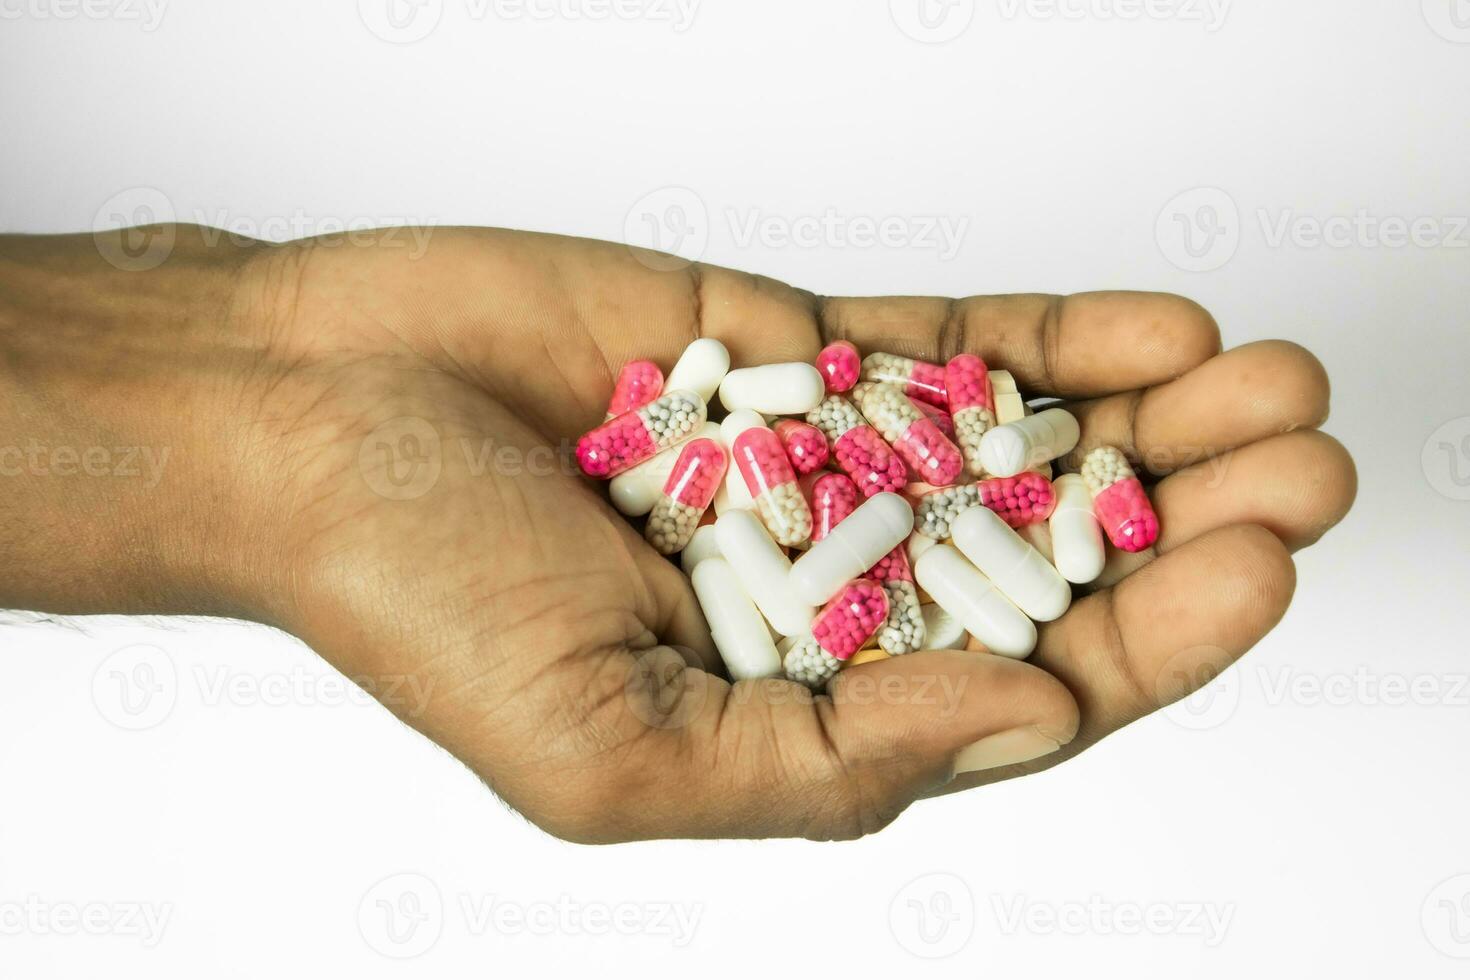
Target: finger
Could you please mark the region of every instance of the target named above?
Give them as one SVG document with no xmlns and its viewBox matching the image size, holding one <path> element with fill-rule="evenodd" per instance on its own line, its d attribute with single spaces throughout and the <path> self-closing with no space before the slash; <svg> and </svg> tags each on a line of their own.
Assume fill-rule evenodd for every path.
<svg viewBox="0 0 1470 980">
<path fill-rule="evenodd" d="M 961 352 L 976 353 L 992 367 L 1011 371 L 1026 396 L 1089 397 L 1165 383 L 1202 363 L 1220 351 L 1219 331 L 1211 315 L 1192 301 L 1164 293 L 1100 292 L 1063 297 L 1039 295 L 976 297 L 960 300 L 928 298 L 832 298 L 823 301 L 819 315 L 827 339 L 849 339 L 865 353 L 883 351 L 942 363 Z"/>
<path fill-rule="evenodd" d="M 1161 535 L 1157 548 L 1168 553 L 1213 530 L 1236 524 L 1255 524 L 1272 531 L 1292 552 L 1309 546 L 1344 518 L 1356 496 L 1358 474 L 1346 449 L 1333 437 L 1311 429 L 1268 438 L 1211 460 L 1191 466 L 1165 478 L 1153 490 L 1153 503 L 1160 516 Z"/>
<path fill-rule="evenodd" d="M 1168 383 L 1065 406 L 1079 419 L 1083 439 L 1062 465 L 1075 470 L 1087 453 L 1101 444 L 1115 446 L 1152 473 L 1161 475 L 1276 434 L 1320 426 L 1329 414 L 1330 388 L 1326 372 L 1315 356 L 1298 345 L 1283 341 L 1264 341 L 1233 349 Z"/>
<path fill-rule="evenodd" d="M 954 652 L 917 653 L 844 671 L 832 682 L 830 695 L 815 696 L 791 682 L 772 680 L 729 684 L 693 669 L 663 675 L 661 693 L 650 697 L 674 724 L 649 727 L 615 770 L 600 772 L 592 808 L 598 817 L 570 830 L 574 839 L 613 840 L 674 836 L 699 838 L 797 836 L 819 839 L 851 839 L 884 827 L 918 797 L 951 779 L 955 770 L 1053 751 L 1072 737 L 1077 725 L 1076 705 L 1063 685 L 1040 669 L 1009 659 Z M 631 718 L 648 718 L 648 706 L 633 705 Z"/>
</svg>

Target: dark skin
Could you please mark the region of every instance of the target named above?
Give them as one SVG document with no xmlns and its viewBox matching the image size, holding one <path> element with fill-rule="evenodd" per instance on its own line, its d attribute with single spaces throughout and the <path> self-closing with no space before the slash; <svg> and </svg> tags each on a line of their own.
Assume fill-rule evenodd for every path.
<svg viewBox="0 0 1470 980">
<path fill-rule="evenodd" d="M 391 709 L 471 766 L 502 797 L 549 833 L 587 843 L 666 837 L 853 837 L 880 829 L 918 798 L 1027 774 L 1058 764 L 1205 681 L 1260 640 L 1285 613 L 1296 584 L 1291 552 L 1313 544 L 1348 512 L 1357 486 L 1352 460 L 1319 428 L 1328 415 L 1329 382 L 1318 360 L 1290 342 L 1260 342 L 1222 353 L 1215 321 L 1190 300 L 1152 293 L 936 298 L 823 298 L 765 278 L 718 268 L 662 262 L 619 245 L 499 230 L 436 228 L 423 256 L 380 233 L 265 247 L 177 226 L 168 258 L 152 270 L 117 268 L 92 236 L 0 238 L 0 321 L 4 350 L 0 432 L 8 445 L 169 447 L 159 484 L 52 473 L 7 475 L 0 515 L 0 603 L 58 612 L 217 613 L 267 622 L 297 635 L 341 670 L 381 693 L 410 673 L 430 695 L 423 703 L 384 697 Z M 967 350 L 1013 372 L 1028 395 L 1061 397 L 1080 418 L 1085 449 L 1111 443 L 1149 466 L 1163 529 L 1157 558 L 1042 628 L 1038 650 L 1026 663 L 969 652 L 927 652 L 847 669 L 820 698 L 784 681 L 727 682 L 685 578 L 605 503 L 605 493 L 566 465 L 564 447 L 601 420 L 617 366 L 638 357 L 669 366 L 696 336 L 723 340 L 738 365 L 810 359 L 831 339 L 937 361 Z M 439 477 L 412 499 L 388 498 L 373 433 L 419 419 L 438 440 Z M 1017 745 L 1015 733 L 1050 754 L 998 766 Z M 958 774 L 978 757 L 966 748 L 991 737 L 987 770 Z"/>
</svg>

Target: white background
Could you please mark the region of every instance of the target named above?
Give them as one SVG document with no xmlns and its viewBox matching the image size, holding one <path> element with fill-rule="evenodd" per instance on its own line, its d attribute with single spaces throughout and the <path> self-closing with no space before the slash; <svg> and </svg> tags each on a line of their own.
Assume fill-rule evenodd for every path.
<svg viewBox="0 0 1470 980">
<path fill-rule="evenodd" d="M 1315 349 L 1334 377 L 1333 431 L 1356 453 L 1363 483 L 1356 511 L 1323 545 L 1299 556 L 1299 595 L 1284 624 L 1204 697 L 1143 722 L 1053 773 L 916 807 L 884 834 L 852 844 L 669 842 L 591 850 L 551 840 L 505 809 L 457 762 L 361 698 L 346 699 L 327 668 L 293 640 L 248 625 L 104 621 L 0 628 L 0 974 L 19 977 L 497 976 L 595 969 L 603 976 L 865 973 L 923 976 L 1237 977 L 1242 974 L 1463 977 L 1470 946 L 1470 799 L 1462 750 L 1470 720 L 1464 613 L 1470 558 L 1470 333 L 1470 184 L 1470 5 L 1463 0 L 1150 1 L 993 2 L 865 3 L 705 0 L 686 24 L 671 5 L 620 0 L 622 15 L 561 0 L 489 6 L 475 0 L 426 0 L 392 27 L 385 3 L 175 0 L 152 12 L 135 0 L 0 0 L 0 229 L 77 232 L 128 215 L 209 222 L 276 239 L 380 222 L 493 224 L 618 239 L 628 232 L 832 294 L 1160 288 L 1194 296 L 1218 314 L 1227 344 L 1284 336 Z M 833 231 L 797 243 L 744 233 L 752 217 L 798 231 L 831 214 Z M 965 228 L 952 255 L 924 237 L 928 216 Z M 862 222 L 889 218 L 901 242 L 865 244 Z M 1380 238 L 1421 217 L 1420 242 L 1391 247 Z M 66 935 L 68 910 L 95 916 L 99 935 Z M 1329 246 L 1309 237 L 1321 227 L 1347 234 Z M 147 681 L 126 706 L 118 682 Z"/>
</svg>

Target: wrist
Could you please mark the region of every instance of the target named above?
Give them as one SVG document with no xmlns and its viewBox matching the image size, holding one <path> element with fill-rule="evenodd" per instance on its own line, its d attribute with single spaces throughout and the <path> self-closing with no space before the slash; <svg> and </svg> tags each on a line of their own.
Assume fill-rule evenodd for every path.
<svg viewBox="0 0 1470 980">
<path fill-rule="evenodd" d="M 236 310 L 234 284 L 250 250 L 219 236 L 211 245 L 192 229 L 177 228 L 165 261 L 146 270 L 108 259 L 118 253 L 94 236 L 0 237 L 0 604 L 65 613 L 185 613 L 256 616 L 250 597 L 259 540 L 250 541 L 248 503 L 229 424 L 231 400 L 256 342 Z"/>
</svg>

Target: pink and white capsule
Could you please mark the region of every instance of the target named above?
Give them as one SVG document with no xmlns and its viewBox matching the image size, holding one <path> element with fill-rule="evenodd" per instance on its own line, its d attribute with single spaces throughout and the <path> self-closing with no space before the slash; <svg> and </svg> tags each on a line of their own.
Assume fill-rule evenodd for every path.
<svg viewBox="0 0 1470 980">
<path fill-rule="evenodd" d="M 915 405 L 897 385 L 864 383 L 854 389 L 854 397 L 862 414 L 894 449 L 907 466 L 914 479 L 939 487 L 953 485 L 963 474 L 965 464 L 960 450 Z"/>
<path fill-rule="evenodd" d="M 923 649 L 927 641 L 925 623 L 905 544 L 900 544 L 881 559 L 865 576 L 882 587 L 888 599 L 888 615 L 877 635 L 878 645 L 887 653 L 897 656 Z"/>
<path fill-rule="evenodd" d="M 897 385 L 910 397 L 943 408 L 947 407 L 947 396 L 945 384 L 945 368 L 939 365 L 890 354 L 878 352 L 868 355 L 863 361 L 862 380 L 867 382 Z"/>
<path fill-rule="evenodd" d="M 818 355 L 815 361 L 816 366 L 824 379 L 828 394 L 838 394 L 849 391 L 860 379 L 862 367 L 860 355 L 856 346 L 847 341 L 836 341 L 824 348 Z"/>
<path fill-rule="evenodd" d="M 1064 409 L 1053 408 L 989 430 L 985 433 L 980 443 L 980 460 L 986 472 L 997 477 L 1008 477 L 1036 467 L 1069 453 L 1078 443 L 1080 431 L 1077 419 Z"/>
<path fill-rule="evenodd" d="M 830 456 L 830 449 L 825 435 L 813 425 L 793 419 L 780 419 L 771 427 L 781 441 L 794 471 L 799 476 L 809 475 L 825 466 Z"/>
<path fill-rule="evenodd" d="M 899 492 L 908 482 L 910 476 L 904 463 L 876 430 L 866 423 L 862 415 L 850 401 L 839 395 L 831 395 L 807 415 L 807 422 L 823 432 L 831 445 L 832 455 L 841 471 L 851 478 L 866 498 L 886 492 Z"/>
<path fill-rule="evenodd" d="M 928 403 L 914 400 L 914 403 L 939 429 L 951 441 L 955 440 L 956 432 L 954 419 L 948 412 Z"/>
<path fill-rule="evenodd" d="M 813 516 L 812 544 L 818 543 L 828 536 L 834 527 L 859 507 L 860 494 L 855 484 L 847 476 L 837 473 L 827 473 L 812 476 L 802 482 Z"/>
<path fill-rule="evenodd" d="M 988 366 L 978 357 L 971 354 L 962 354 L 950 360 L 944 370 L 949 409 L 955 430 L 954 437 L 962 452 L 969 473 L 977 478 L 985 474 L 980 452 L 981 442 L 986 432 L 995 427 L 995 394 L 990 380 Z"/>
<path fill-rule="evenodd" d="M 764 428 L 751 428 L 737 436 L 732 447 L 732 454 L 763 523 L 778 544 L 788 547 L 794 547 L 808 541 L 812 530 L 812 516 L 780 440 L 772 430 Z"/>
<path fill-rule="evenodd" d="M 847 583 L 813 620 L 810 636 L 796 642 L 785 655 L 784 668 L 789 679 L 819 690 L 837 672 L 843 662 L 852 658 L 873 636 L 887 619 L 888 599 L 882 588 L 872 581 L 859 579 Z"/>
<path fill-rule="evenodd" d="M 645 360 L 627 362 L 618 374 L 604 420 L 609 420 L 648 404 L 658 398 L 663 392 L 664 376 L 661 370 L 655 363 Z"/>
<path fill-rule="evenodd" d="M 600 479 L 610 479 L 693 437 L 706 422 L 706 406 L 696 393 L 685 391 L 671 391 L 645 406 L 617 417 L 582 436 L 575 448 L 579 466 L 586 475 Z"/>
<path fill-rule="evenodd" d="M 715 440 L 699 438 L 685 444 L 663 489 L 663 493 L 650 514 L 645 529 L 645 537 L 661 554 L 670 555 L 681 551 L 689 542 L 713 499 L 727 468 L 727 457 L 723 446 Z"/>
<path fill-rule="evenodd" d="M 1103 530 L 1114 545 L 1125 552 L 1141 552 L 1156 543 L 1159 535 L 1158 518 L 1141 483 L 1121 452 L 1115 448 L 1104 446 L 1092 450 L 1083 461 L 1081 474 L 1092 494 L 1094 512 Z"/>
</svg>

